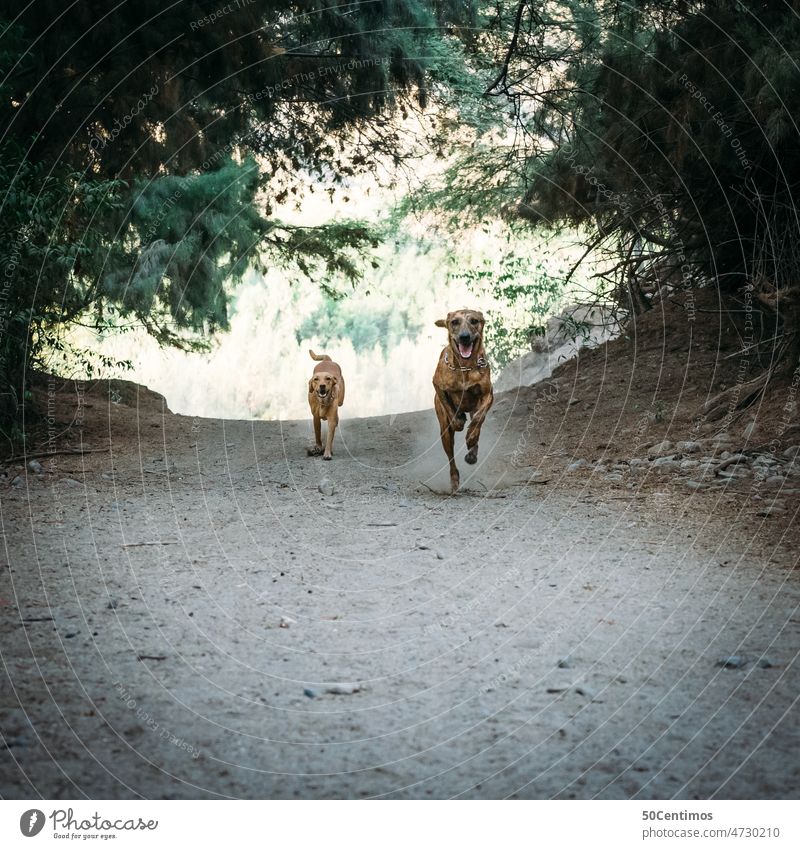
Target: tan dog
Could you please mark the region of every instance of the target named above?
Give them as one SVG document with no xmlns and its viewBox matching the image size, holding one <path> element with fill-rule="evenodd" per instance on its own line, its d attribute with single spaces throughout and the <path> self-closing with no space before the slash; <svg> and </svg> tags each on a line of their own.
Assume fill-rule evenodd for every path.
<svg viewBox="0 0 800 849">
<path fill-rule="evenodd" d="M 494 400 L 489 367 L 486 361 L 483 343 L 484 318 L 481 312 L 470 310 L 460 310 L 448 313 L 447 319 L 435 321 L 437 326 L 447 328 L 449 336 L 448 345 L 442 351 L 433 379 L 433 384 L 436 391 L 434 405 L 440 428 L 442 444 L 449 461 L 451 486 L 453 493 L 459 488 L 459 473 L 454 460 L 454 432 L 463 430 L 468 412 L 471 420 L 466 435 L 467 452 L 465 461 L 473 465 L 477 461 L 479 437 L 484 420 Z"/>
<path fill-rule="evenodd" d="M 308 449 L 308 455 L 318 455 L 322 452 L 324 460 L 332 460 L 332 447 L 338 420 L 338 408 L 343 405 L 345 396 L 345 383 L 339 366 L 327 354 L 319 355 L 310 350 L 310 357 L 319 363 L 314 369 L 313 375 L 308 384 L 308 398 L 313 420 L 315 447 Z M 321 422 L 324 418 L 327 423 L 327 436 L 324 451 L 321 436 Z"/>
</svg>

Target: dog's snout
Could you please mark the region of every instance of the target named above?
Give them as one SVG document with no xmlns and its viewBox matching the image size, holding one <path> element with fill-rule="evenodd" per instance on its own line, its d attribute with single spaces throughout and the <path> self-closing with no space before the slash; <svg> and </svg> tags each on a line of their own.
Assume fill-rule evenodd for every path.
<svg viewBox="0 0 800 849">
<path fill-rule="evenodd" d="M 472 337 L 470 332 L 464 329 L 459 335 L 459 341 L 466 343 L 470 342 Z"/>
</svg>

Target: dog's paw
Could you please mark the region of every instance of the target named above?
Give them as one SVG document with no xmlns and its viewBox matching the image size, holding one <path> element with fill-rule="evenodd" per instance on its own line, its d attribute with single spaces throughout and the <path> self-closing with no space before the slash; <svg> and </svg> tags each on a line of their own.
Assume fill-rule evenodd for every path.
<svg viewBox="0 0 800 849">
<path fill-rule="evenodd" d="M 455 418 L 453 422 L 453 427 L 454 431 L 459 432 L 463 430 L 466 424 L 467 417 L 465 412 L 460 412 Z"/>
<path fill-rule="evenodd" d="M 470 464 L 475 464 L 477 461 L 477 449 L 471 449 L 465 456 L 465 461 Z"/>
<path fill-rule="evenodd" d="M 328 454 L 324 454 L 323 456 L 323 460 L 329 461 L 332 460 L 332 455 Z"/>
<path fill-rule="evenodd" d="M 307 447 L 307 456 L 317 456 L 322 453 L 323 449 L 318 446 Z"/>
</svg>

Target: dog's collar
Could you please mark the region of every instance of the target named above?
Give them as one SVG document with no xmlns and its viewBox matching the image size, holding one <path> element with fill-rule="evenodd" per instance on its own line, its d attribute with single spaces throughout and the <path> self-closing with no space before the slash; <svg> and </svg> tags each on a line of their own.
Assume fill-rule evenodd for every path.
<svg viewBox="0 0 800 849">
<path fill-rule="evenodd" d="M 488 364 L 483 356 L 479 356 L 474 366 L 456 366 L 451 364 L 449 360 L 448 351 L 445 351 L 445 363 L 451 370 L 468 371 L 486 368 Z"/>
</svg>

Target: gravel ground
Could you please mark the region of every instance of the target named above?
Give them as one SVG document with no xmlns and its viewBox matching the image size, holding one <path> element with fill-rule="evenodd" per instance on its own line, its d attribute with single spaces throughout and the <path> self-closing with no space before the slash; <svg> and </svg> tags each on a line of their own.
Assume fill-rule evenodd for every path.
<svg viewBox="0 0 800 849">
<path fill-rule="evenodd" d="M 432 411 L 368 420 L 343 420 L 332 463 L 305 456 L 310 422 L 234 422 L 173 416 L 149 395 L 135 403 L 87 403 L 85 434 L 95 453 L 41 458 L 42 470 L 11 469 L 0 494 L 6 561 L 0 573 L 0 626 L 3 668 L 0 689 L 0 791 L 3 797 L 109 798 L 286 797 L 752 798 L 797 797 L 800 786 L 798 715 L 800 625 L 797 550 L 786 534 L 793 517 L 784 515 L 780 533 L 750 505 L 723 501 L 721 494 L 603 481 L 596 485 L 573 472 L 516 468 L 528 410 L 519 398 L 500 403 L 487 424 L 480 463 L 473 471 L 460 460 L 465 489 L 454 498 L 442 492 L 448 480 Z"/>
</svg>

